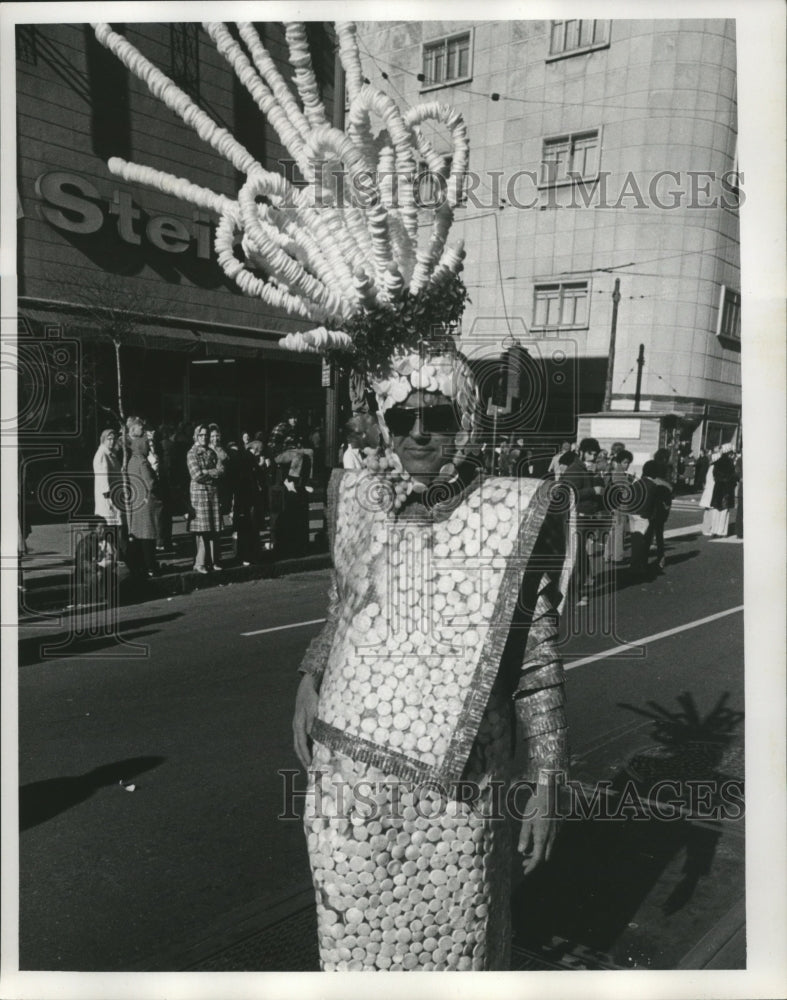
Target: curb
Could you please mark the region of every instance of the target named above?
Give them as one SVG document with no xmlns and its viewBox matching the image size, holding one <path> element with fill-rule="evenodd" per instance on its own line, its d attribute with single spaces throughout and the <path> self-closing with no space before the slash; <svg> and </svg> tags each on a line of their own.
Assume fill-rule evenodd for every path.
<svg viewBox="0 0 787 1000">
<path fill-rule="evenodd" d="M 264 579 L 274 579 L 291 574 L 327 569 L 333 565 L 329 553 L 321 553 L 312 555 L 246 567 L 225 567 L 221 573 L 200 574 L 190 569 L 150 579 L 141 584 L 121 585 L 120 606 L 167 597 L 185 595 L 196 591 L 233 583 L 242 583 Z M 58 576 L 56 585 L 46 586 L 28 585 L 20 599 L 20 611 L 62 610 L 73 596 L 70 576 Z"/>
<path fill-rule="evenodd" d="M 724 969 L 740 969 L 746 967 L 746 909 L 744 900 L 740 900 L 686 953 L 677 966 L 677 970 Z"/>
</svg>

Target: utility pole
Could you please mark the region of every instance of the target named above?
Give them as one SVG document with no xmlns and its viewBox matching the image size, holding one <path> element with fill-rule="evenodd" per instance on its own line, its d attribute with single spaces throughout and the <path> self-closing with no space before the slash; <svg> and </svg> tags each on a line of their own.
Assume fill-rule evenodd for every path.
<svg viewBox="0 0 787 1000">
<path fill-rule="evenodd" d="M 634 411 L 639 412 L 640 408 L 641 383 L 644 364 L 644 344 L 640 344 L 637 362 L 638 369 L 637 374 L 635 394 Z"/>
<path fill-rule="evenodd" d="M 325 421 L 326 425 L 324 458 L 326 468 L 330 469 L 334 467 L 337 458 L 339 443 L 339 408 L 340 400 L 339 396 L 344 380 L 340 378 L 338 372 L 334 371 L 325 390 Z M 336 129 L 343 130 L 344 122 L 345 88 L 344 71 L 337 51 L 335 56 L 334 71 L 333 104 L 332 124 Z"/>
<path fill-rule="evenodd" d="M 603 411 L 609 411 L 611 407 L 612 383 L 615 355 L 616 334 L 618 307 L 621 298 L 619 289 L 620 285 L 620 279 L 616 278 L 612 295 L 613 305 L 608 363 L 603 406 Z"/>
</svg>

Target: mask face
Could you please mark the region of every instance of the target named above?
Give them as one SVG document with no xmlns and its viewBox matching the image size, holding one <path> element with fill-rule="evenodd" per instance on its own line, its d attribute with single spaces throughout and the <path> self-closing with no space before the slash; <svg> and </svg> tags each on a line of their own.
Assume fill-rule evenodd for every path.
<svg viewBox="0 0 787 1000">
<path fill-rule="evenodd" d="M 420 390 L 411 392 L 401 406 L 391 407 L 385 414 L 385 419 L 393 438 L 393 447 L 405 470 L 415 477 L 436 475 L 445 464 L 451 461 L 455 450 L 455 438 L 459 428 L 459 421 L 455 406 L 450 399 L 439 393 L 427 393 Z"/>
</svg>

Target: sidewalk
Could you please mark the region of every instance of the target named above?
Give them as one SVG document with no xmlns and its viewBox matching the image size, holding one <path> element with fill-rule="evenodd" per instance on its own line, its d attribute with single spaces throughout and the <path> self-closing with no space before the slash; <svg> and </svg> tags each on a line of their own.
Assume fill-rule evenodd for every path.
<svg viewBox="0 0 787 1000">
<path fill-rule="evenodd" d="M 230 532 L 225 532 L 221 540 L 223 571 L 204 575 L 193 572 L 194 540 L 187 530 L 184 516 L 173 518 L 173 540 L 171 550 L 157 555 L 161 575 L 134 587 L 129 585 L 127 570 L 120 566 L 121 603 L 135 603 L 144 600 L 189 593 L 194 590 L 219 585 L 273 577 L 331 567 L 330 555 L 311 544 L 312 552 L 299 558 L 276 560 L 270 551 L 264 552 L 263 562 L 245 568 L 234 558 L 235 544 Z M 28 539 L 29 553 L 20 559 L 20 615 L 65 609 L 77 603 L 73 553 L 84 523 L 78 521 L 71 523 L 35 525 Z M 699 495 L 686 494 L 677 496 L 672 506 L 676 510 L 701 512 L 698 506 Z M 310 517 L 310 538 L 323 525 L 323 504 L 315 500 Z M 695 526 L 666 530 L 665 539 L 699 531 L 700 523 Z M 264 547 L 270 540 L 269 533 L 263 532 L 260 537 Z M 740 541 L 732 536 L 725 541 L 734 542 Z"/>
<path fill-rule="evenodd" d="M 123 604 L 188 593 L 194 590 L 225 584 L 268 578 L 330 567 L 329 553 L 317 551 L 317 545 L 310 544 L 310 553 L 298 558 L 276 560 L 270 550 L 264 551 L 262 562 L 248 566 L 241 565 L 235 557 L 235 542 L 230 531 L 225 531 L 221 539 L 222 571 L 203 575 L 193 571 L 195 541 L 186 528 L 185 517 L 173 518 L 172 545 L 168 551 L 157 553 L 160 576 L 138 583 L 131 580 L 124 564 L 119 567 L 120 599 Z M 65 609 L 76 604 L 74 553 L 77 542 L 84 528 L 84 522 L 76 521 L 72 523 L 34 525 L 27 541 L 29 552 L 20 558 L 19 575 L 20 598 L 19 615 Z M 262 547 L 270 544 L 270 532 L 261 532 Z M 310 529 L 315 526 L 314 515 L 310 519 Z"/>
</svg>

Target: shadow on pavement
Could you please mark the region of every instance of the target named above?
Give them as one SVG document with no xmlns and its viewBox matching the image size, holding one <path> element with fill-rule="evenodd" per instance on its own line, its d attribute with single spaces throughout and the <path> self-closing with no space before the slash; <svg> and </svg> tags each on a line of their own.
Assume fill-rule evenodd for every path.
<svg viewBox="0 0 787 1000">
<path fill-rule="evenodd" d="M 671 568 L 695 558 L 702 553 L 700 549 L 692 549 L 669 555 L 669 549 L 665 557 L 665 573 L 660 572 L 656 562 L 651 562 L 644 574 L 634 574 L 628 566 L 621 568 L 618 572 L 615 588 L 615 592 L 623 591 L 628 588 L 657 580 Z"/>
<path fill-rule="evenodd" d="M 743 815 L 743 777 L 725 772 L 724 756 L 743 735 L 737 732 L 744 714 L 727 708 L 728 693 L 722 694 L 714 708 L 702 719 L 689 692 L 678 698 L 680 708 L 674 712 L 650 701 L 646 707 L 620 706 L 653 721 L 647 745 L 635 751 L 603 781 L 586 779 L 560 834 L 550 864 L 519 885 L 511 899 L 515 945 L 525 953 L 552 961 L 556 967 L 570 967 L 577 954 L 585 957 L 574 968 L 674 968 L 691 945 L 743 895 L 745 883 L 741 839 L 719 859 L 717 852 L 726 821 L 738 819 Z M 701 886 L 702 898 L 695 907 L 687 906 Z"/>
<path fill-rule="evenodd" d="M 104 612 L 99 611 L 92 615 L 88 614 L 83 615 L 85 630 L 90 629 L 100 633 L 95 635 L 83 634 L 75 628 L 51 635 L 29 637 L 18 640 L 18 667 L 34 665 L 43 661 L 89 654 L 117 645 L 122 640 L 130 640 L 155 634 L 159 629 L 149 629 L 141 633 L 137 631 L 153 625 L 163 625 L 183 616 L 181 612 L 116 622 Z M 63 646 L 62 652 L 53 650 L 45 657 L 41 656 L 43 646 L 52 647 Z"/>
<path fill-rule="evenodd" d="M 20 832 L 29 829 L 47 821 L 88 799 L 100 788 L 127 782 L 141 774 L 159 766 L 166 758 L 159 756 L 142 756 L 100 766 L 82 775 L 47 779 L 19 786 L 19 808 Z"/>
</svg>

